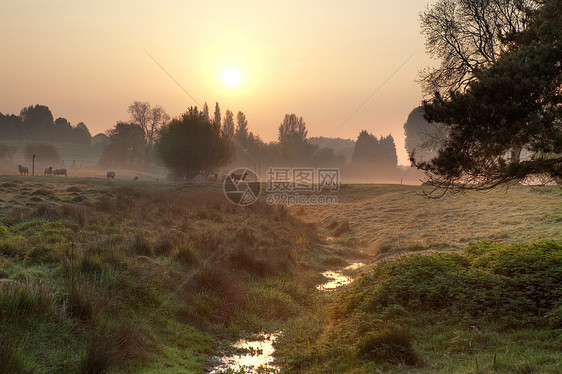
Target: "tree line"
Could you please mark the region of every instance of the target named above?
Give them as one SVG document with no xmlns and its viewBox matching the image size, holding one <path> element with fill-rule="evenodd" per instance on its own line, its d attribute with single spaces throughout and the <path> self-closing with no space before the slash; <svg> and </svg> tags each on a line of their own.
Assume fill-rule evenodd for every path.
<svg viewBox="0 0 562 374">
<path fill-rule="evenodd" d="M 66 118 L 61 117 L 54 119 L 53 115 L 48 107 L 43 105 L 27 106 L 21 110 L 19 115 L 5 115 L 0 112 L 0 140 L 25 141 L 39 142 L 43 141 L 52 142 L 61 142 L 85 144 L 92 144 L 92 137 L 86 125 L 82 121 L 73 127 Z"/>
<path fill-rule="evenodd" d="M 342 167 L 347 163 L 345 157 L 326 145 L 330 142 L 334 143 L 334 139 L 316 138 L 314 143 L 309 141 L 305 120 L 295 114 L 286 114 L 278 127 L 278 137 L 276 141 L 264 142 L 261 137 L 250 130 L 248 120 L 241 110 L 235 116 L 233 111 L 227 109 L 223 117 L 218 101 L 211 115 L 207 102 L 202 108 L 192 107 L 178 117 L 171 119 L 160 106 L 151 107 L 149 103 L 135 102 L 129 106 L 130 122 L 119 122 L 107 132 L 108 142 L 103 151 L 102 164 L 113 167 L 119 166 L 131 167 L 161 163 L 169 168 L 173 179 L 189 179 L 200 174 L 213 174 L 236 160 L 238 164 L 253 167 L 258 165 L 271 166 Z M 360 148 L 355 157 L 347 162 L 358 164 L 365 168 L 393 168 L 397 166 L 396 146 L 393 139 L 390 135 L 374 142 L 362 142 L 362 135 L 359 139 Z M 355 142 L 348 140 L 346 144 L 354 146 Z"/>
</svg>

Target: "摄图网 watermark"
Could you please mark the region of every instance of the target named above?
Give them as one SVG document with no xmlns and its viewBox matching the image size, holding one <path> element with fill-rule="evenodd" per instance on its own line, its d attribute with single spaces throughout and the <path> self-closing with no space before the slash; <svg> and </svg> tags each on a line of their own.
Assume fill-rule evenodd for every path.
<svg viewBox="0 0 562 374">
<path fill-rule="evenodd" d="M 338 204 L 338 197 L 332 193 L 339 191 L 340 185 L 340 171 L 336 168 L 301 168 L 271 167 L 266 171 L 265 194 L 266 204 L 303 205 Z M 250 205 L 257 201 L 262 191 L 262 184 L 258 174 L 249 168 L 237 168 L 223 176 L 223 189 L 227 197 L 232 203 L 243 206 Z"/>
</svg>

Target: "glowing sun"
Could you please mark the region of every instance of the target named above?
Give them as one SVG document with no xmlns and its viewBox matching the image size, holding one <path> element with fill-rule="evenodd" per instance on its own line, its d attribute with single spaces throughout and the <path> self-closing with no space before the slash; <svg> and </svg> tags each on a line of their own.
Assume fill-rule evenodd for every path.
<svg viewBox="0 0 562 374">
<path fill-rule="evenodd" d="M 228 67 L 230 68 L 225 69 L 222 74 L 222 80 L 224 84 L 228 87 L 233 88 L 239 86 L 242 81 L 242 76 L 240 72 L 237 68 L 233 67 Z"/>
</svg>

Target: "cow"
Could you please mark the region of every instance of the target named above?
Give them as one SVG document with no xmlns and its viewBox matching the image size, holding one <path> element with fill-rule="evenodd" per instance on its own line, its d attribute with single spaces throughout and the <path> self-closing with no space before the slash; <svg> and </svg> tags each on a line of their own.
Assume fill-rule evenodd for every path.
<svg viewBox="0 0 562 374">
<path fill-rule="evenodd" d="M 109 179 L 109 178 L 114 179 L 116 174 L 115 171 L 107 171 L 106 177 Z"/>
</svg>

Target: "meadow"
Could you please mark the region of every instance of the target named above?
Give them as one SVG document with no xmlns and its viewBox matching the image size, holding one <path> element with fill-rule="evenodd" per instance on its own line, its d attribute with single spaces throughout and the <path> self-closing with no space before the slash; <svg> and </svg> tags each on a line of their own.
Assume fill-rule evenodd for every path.
<svg viewBox="0 0 562 374">
<path fill-rule="evenodd" d="M 560 347 L 560 301 L 562 196 L 558 187 L 527 188 L 519 185 L 507 191 L 449 196 L 436 201 L 421 196 L 422 187 L 390 185 L 343 185 L 337 193 L 339 204 L 331 206 L 269 206 L 262 201 L 249 207 L 237 207 L 225 199 L 220 183 L 173 183 L 94 178 L 19 177 L 0 176 L 0 360 L 2 373 L 114 373 L 202 373 L 210 367 L 209 357 L 230 351 L 229 341 L 263 332 L 283 331 L 276 345 L 278 361 L 286 372 L 461 372 L 556 372 L 562 363 L 553 358 Z M 360 278 L 351 285 L 331 292 L 321 292 L 315 287 L 324 281 L 322 270 L 338 269 L 358 260 L 368 265 L 350 273 Z M 535 285 L 533 298 L 516 294 L 527 281 Z M 445 299 L 446 291 L 451 297 L 448 303 L 437 305 L 435 299 Z M 501 272 L 525 263 L 508 277 Z M 436 284 L 422 282 L 442 273 Z"/>
</svg>

